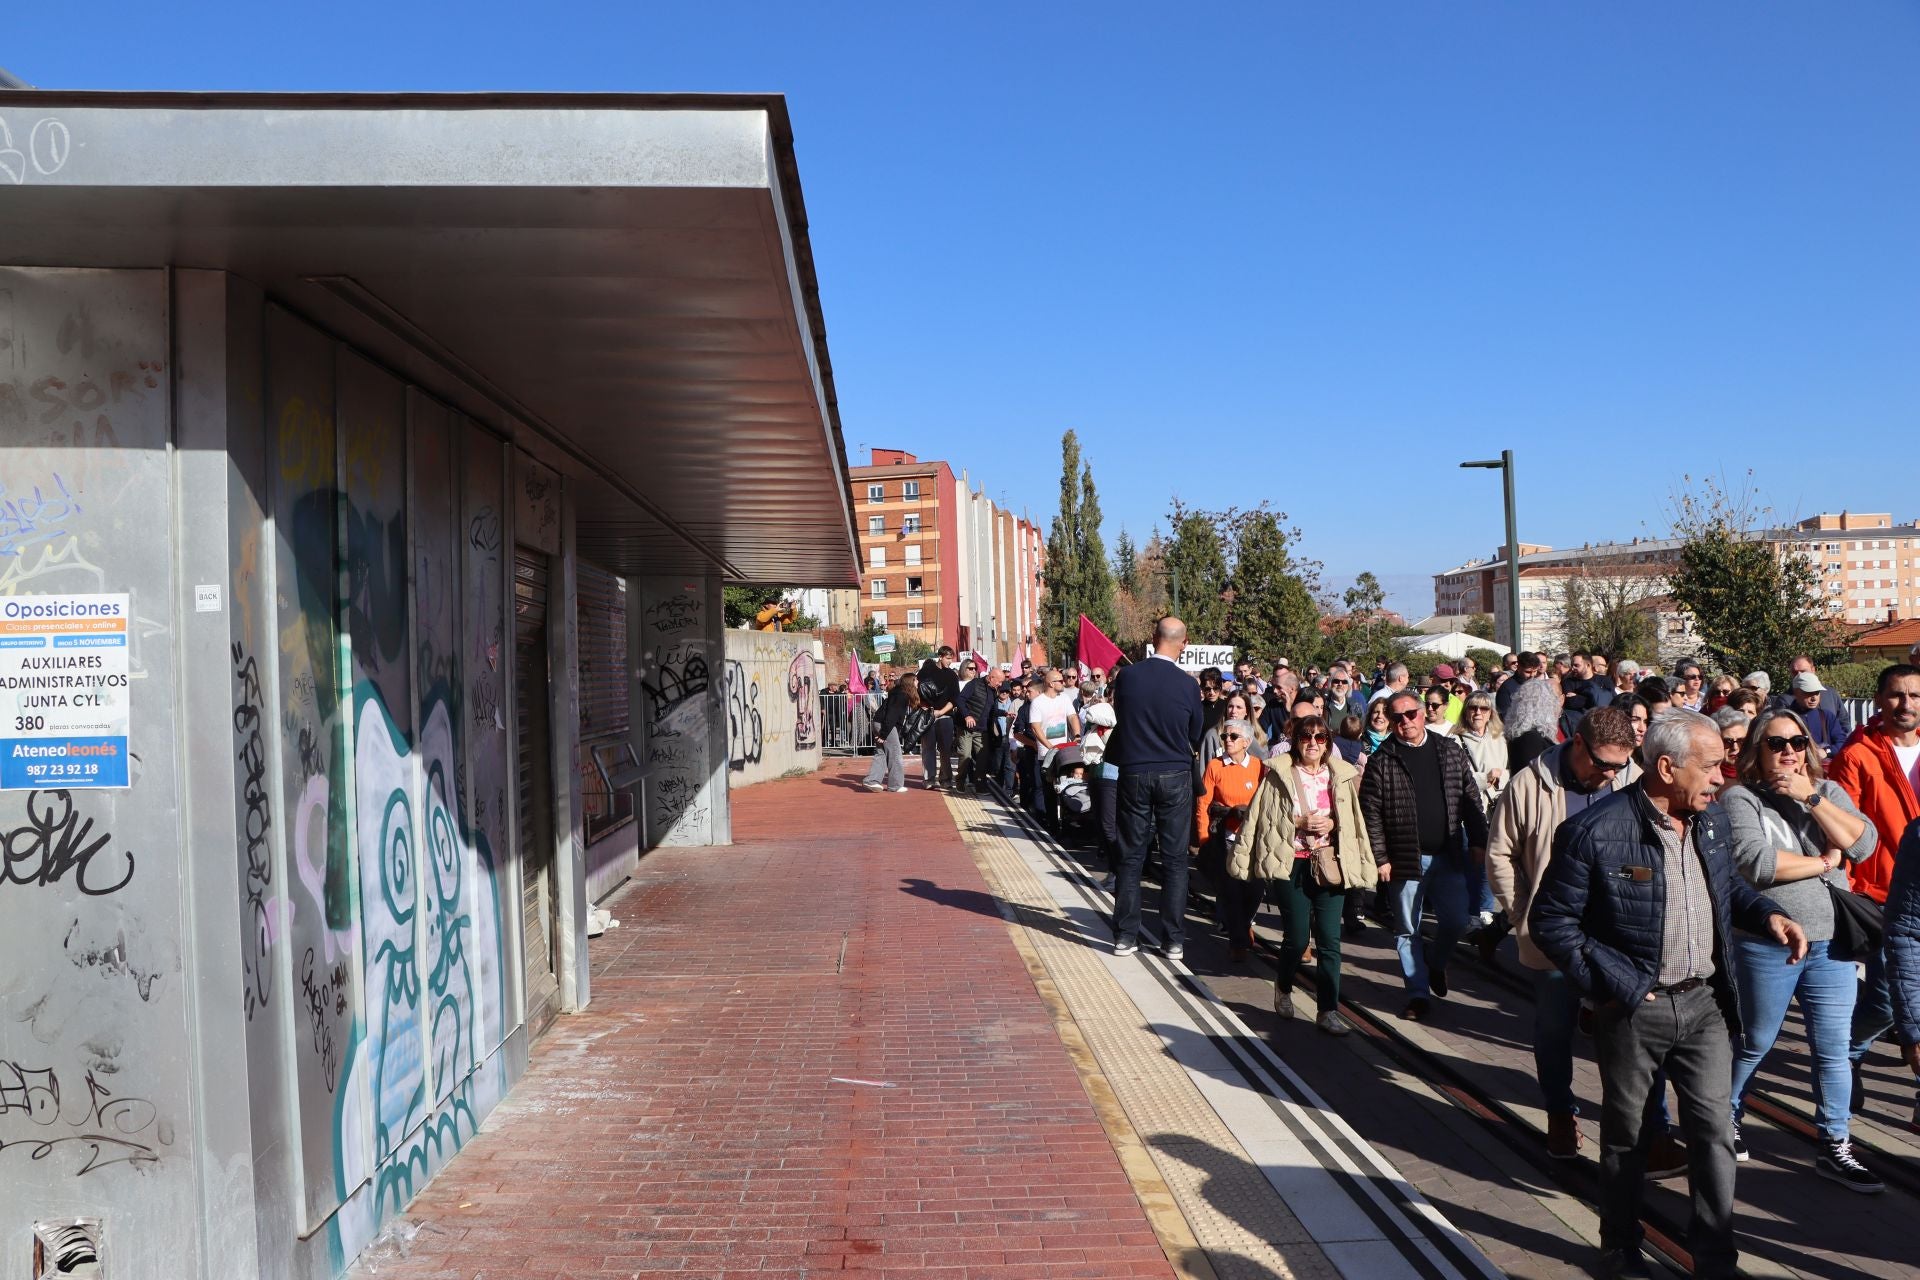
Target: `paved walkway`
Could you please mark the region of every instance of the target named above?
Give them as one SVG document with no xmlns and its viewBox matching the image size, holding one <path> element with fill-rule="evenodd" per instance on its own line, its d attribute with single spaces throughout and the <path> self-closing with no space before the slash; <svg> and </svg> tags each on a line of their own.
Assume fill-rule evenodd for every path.
<svg viewBox="0 0 1920 1280">
<path fill-rule="evenodd" d="M 433 1280 L 627 1276 L 814 1277 L 844 1270 L 878 1270 L 897 1280 L 1047 1280 L 1052 1277 L 1207 1277 L 1149 1162 L 1115 1142 L 1094 1101 L 1102 1086 L 1062 1041 L 1063 1013 L 1045 998 L 940 795 L 873 795 L 857 788 L 851 766 L 831 764 L 824 775 L 758 785 L 735 794 L 734 847 L 654 851 L 612 907 L 622 926 L 594 942 L 592 1007 L 561 1022 L 535 1047 L 529 1074 L 354 1274 Z"/>
</svg>

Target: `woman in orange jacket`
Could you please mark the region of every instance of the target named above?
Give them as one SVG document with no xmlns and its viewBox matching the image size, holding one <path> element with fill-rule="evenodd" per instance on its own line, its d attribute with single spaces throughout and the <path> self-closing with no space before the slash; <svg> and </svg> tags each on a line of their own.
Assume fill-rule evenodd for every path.
<svg viewBox="0 0 1920 1280">
<path fill-rule="evenodd" d="M 1251 754 L 1255 731 L 1248 719 L 1233 718 L 1220 725 L 1221 754 L 1207 762 L 1196 798 L 1195 849 L 1203 851 L 1201 861 L 1215 886 L 1221 924 L 1229 937 L 1231 958 L 1236 961 L 1247 958 L 1253 942 L 1253 921 L 1266 885 L 1253 876 L 1244 881 L 1233 880 L 1224 873 L 1230 846 L 1238 840 L 1248 809 L 1265 772 L 1262 762 Z"/>
</svg>

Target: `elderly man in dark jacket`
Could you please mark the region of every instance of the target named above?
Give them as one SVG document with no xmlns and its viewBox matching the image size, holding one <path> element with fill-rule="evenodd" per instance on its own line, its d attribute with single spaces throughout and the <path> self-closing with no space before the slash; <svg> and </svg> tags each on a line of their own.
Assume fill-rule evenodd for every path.
<svg viewBox="0 0 1920 1280">
<path fill-rule="evenodd" d="M 1489 828 L 1470 755 L 1452 736 L 1428 732 L 1421 695 L 1405 689 L 1385 701 L 1394 732 L 1371 757 L 1362 778 L 1358 802 L 1379 870 L 1380 891 L 1392 906 L 1397 949 L 1410 1001 L 1401 1015 L 1413 1021 L 1431 1014 L 1429 995 L 1447 995 L 1446 965 L 1453 946 L 1466 933 L 1468 909 L 1462 835 L 1476 860 L 1483 860 Z M 1431 894 L 1439 926 L 1430 949 L 1421 944 L 1421 920 L 1427 896 Z"/>
<path fill-rule="evenodd" d="M 1735 926 L 1788 946 L 1791 964 L 1805 956 L 1808 941 L 1797 924 L 1735 871 L 1728 818 L 1715 801 L 1724 753 L 1715 723 L 1694 711 L 1675 710 L 1654 720 L 1641 746 L 1645 770 L 1640 781 L 1561 825 L 1530 918 L 1532 940 L 1595 1005 L 1596 1054 L 1601 1080 L 1601 1276 L 1647 1275 L 1639 1250 L 1646 1105 L 1656 1072 L 1663 1068 L 1679 1093 L 1692 1190 L 1691 1249 L 1696 1277 L 1733 1277 L 1737 1260 L 1732 1221 L 1736 1164 L 1730 1123 L 1731 1039 L 1741 1028 L 1730 941 Z"/>
</svg>

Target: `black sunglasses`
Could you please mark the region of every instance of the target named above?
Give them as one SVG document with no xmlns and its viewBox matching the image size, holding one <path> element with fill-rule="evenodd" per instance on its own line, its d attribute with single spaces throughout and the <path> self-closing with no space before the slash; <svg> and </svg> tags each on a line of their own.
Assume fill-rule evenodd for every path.
<svg viewBox="0 0 1920 1280">
<path fill-rule="evenodd" d="M 1405 711 L 1389 714 L 1395 722 L 1411 722 L 1422 715 L 1422 710 L 1418 708 L 1412 708 Z"/>
<path fill-rule="evenodd" d="M 1796 734 L 1791 736 L 1768 735 L 1763 740 L 1767 748 L 1777 753 L 1790 748 L 1797 753 L 1805 753 L 1811 743 L 1807 735 Z"/>
<path fill-rule="evenodd" d="M 1235 732 L 1230 732 L 1222 735 L 1224 741 L 1242 741 L 1246 740 L 1246 735 Z"/>
<path fill-rule="evenodd" d="M 1300 735 L 1298 740 L 1302 743 L 1327 743 L 1330 739 L 1326 733 L 1319 731 L 1315 731 Z"/>
</svg>

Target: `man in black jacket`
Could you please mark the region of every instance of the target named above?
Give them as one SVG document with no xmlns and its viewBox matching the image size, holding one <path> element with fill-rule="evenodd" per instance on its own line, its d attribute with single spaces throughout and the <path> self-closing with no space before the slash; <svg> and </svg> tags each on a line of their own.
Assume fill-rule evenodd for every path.
<svg viewBox="0 0 1920 1280">
<path fill-rule="evenodd" d="M 1147 660 L 1127 665 L 1112 678 L 1112 701 L 1117 720 L 1103 757 L 1118 770 L 1118 826 L 1121 862 L 1115 890 L 1115 954 L 1135 953 L 1141 917 L 1141 879 L 1148 848 L 1156 835 L 1163 866 L 1161 913 L 1164 951 L 1170 959 L 1182 958 L 1188 871 L 1188 845 L 1194 814 L 1193 759 L 1205 730 L 1198 683 L 1176 664 L 1186 644 L 1186 625 L 1175 617 L 1165 617 L 1155 627 L 1154 652 Z"/>
<path fill-rule="evenodd" d="M 1809 949 L 1805 933 L 1776 904 L 1756 891 L 1734 869 L 1729 818 L 1715 802 L 1724 754 L 1717 727 L 1704 715 L 1678 708 L 1653 721 L 1642 744 L 1643 778 L 1562 825 L 1529 917 L 1534 942 L 1595 1005 L 1596 1056 L 1602 1080 L 1600 1217 L 1603 1277 L 1647 1275 L 1639 1250 L 1646 1105 L 1656 1072 L 1663 1067 L 1678 1092 L 1693 1197 L 1689 1242 L 1696 1277 L 1733 1277 L 1737 1259 L 1732 1222 L 1736 1160 L 1730 1121 L 1731 1037 L 1742 1032 L 1730 943 L 1734 926 L 1788 947 L 1789 963 L 1797 963 Z"/>
<path fill-rule="evenodd" d="M 943 646 L 923 663 L 917 674 L 921 705 L 933 718 L 922 739 L 923 785 L 932 790 L 953 787 L 954 726 L 950 717 L 959 696 L 959 682 L 954 670 L 956 664 L 954 650 L 949 646 Z M 938 763 L 938 774 L 936 778 L 936 756 Z"/>
<path fill-rule="evenodd" d="M 985 674 L 976 674 L 973 661 L 969 659 L 961 664 L 961 687 L 953 713 L 958 763 L 957 781 L 960 788 L 984 793 L 987 764 L 990 760 L 1000 672 L 992 668 Z"/>
<path fill-rule="evenodd" d="M 1430 994 L 1447 995 L 1446 967 L 1452 948 L 1467 932 L 1468 910 L 1462 836 L 1476 861 L 1483 861 L 1489 827 L 1470 755 L 1453 737 L 1428 731 L 1422 696 L 1408 688 L 1385 699 L 1394 732 L 1370 758 L 1361 783 L 1358 802 L 1379 871 L 1380 892 L 1392 908 L 1398 954 L 1409 999 L 1401 1017 L 1421 1021 L 1431 1014 Z M 1422 941 L 1420 920 L 1431 895 L 1439 927 L 1430 948 Z"/>
</svg>

